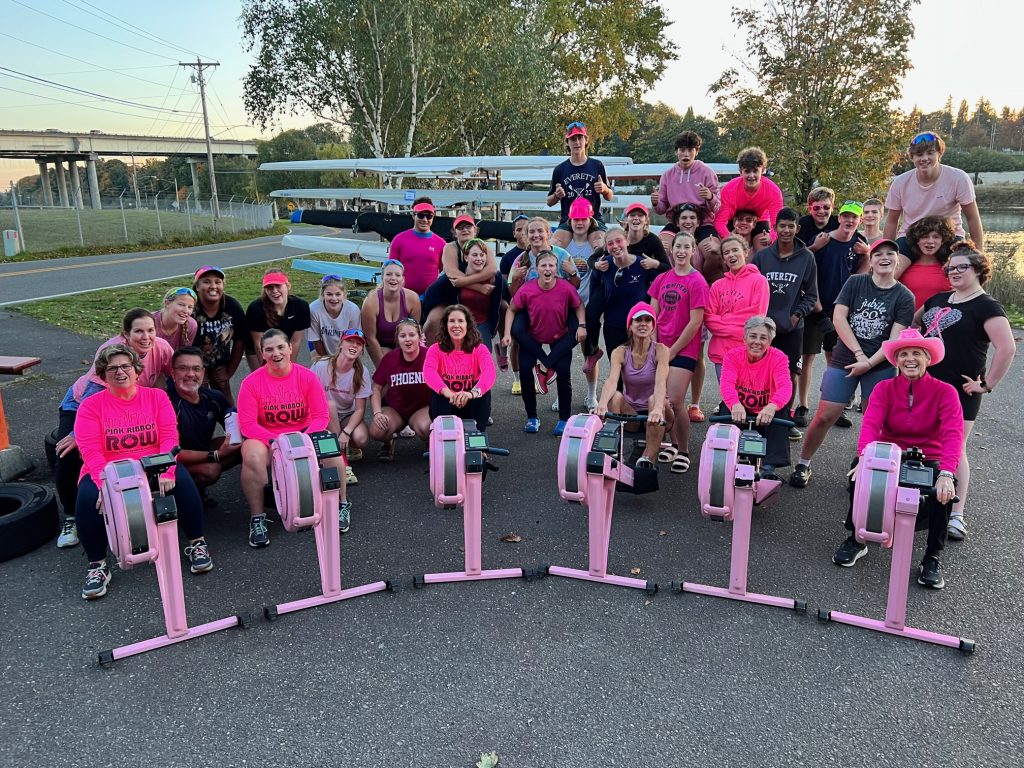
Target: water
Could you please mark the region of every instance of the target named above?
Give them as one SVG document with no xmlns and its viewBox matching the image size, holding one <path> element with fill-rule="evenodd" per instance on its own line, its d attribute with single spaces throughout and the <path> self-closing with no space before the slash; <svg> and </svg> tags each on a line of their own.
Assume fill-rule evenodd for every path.
<svg viewBox="0 0 1024 768">
<path fill-rule="evenodd" d="M 988 210 L 981 208 L 981 216 L 983 227 L 986 232 L 1001 232 L 1012 233 L 1024 231 L 1024 209 L 996 209 Z"/>
</svg>

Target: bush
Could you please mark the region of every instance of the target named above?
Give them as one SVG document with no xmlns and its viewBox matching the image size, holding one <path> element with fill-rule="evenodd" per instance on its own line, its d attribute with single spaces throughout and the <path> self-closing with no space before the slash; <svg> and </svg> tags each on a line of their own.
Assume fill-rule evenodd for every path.
<svg viewBox="0 0 1024 768">
<path fill-rule="evenodd" d="M 1024 155 L 1006 153 L 980 148 L 965 149 L 955 148 L 948 148 L 942 158 L 943 164 L 961 169 L 969 173 L 980 172 L 1003 172 L 1024 171 Z"/>
</svg>

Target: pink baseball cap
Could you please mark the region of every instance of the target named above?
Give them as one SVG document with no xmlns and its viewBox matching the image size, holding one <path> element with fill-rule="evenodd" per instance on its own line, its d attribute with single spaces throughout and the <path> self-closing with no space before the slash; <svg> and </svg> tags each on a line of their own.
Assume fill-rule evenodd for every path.
<svg viewBox="0 0 1024 768">
<path fill-rule="evenodd" d="M 577 135 L 588 136 L 587 129 L 584 123 L 577 121 L 572 121 L 566 127 L 565 138 L 567 139 Z"/>
<path fill-rule="evenodd" d="M 627 317 L 627 326 L 628 328 L 636 317 L 649 316 L 652 320 L 656 320 L 656 315 L 654 309 L 649 303 L 641 301 L 634 305 L 630 310 Z"/>
<path fill-rule="evenodd" d="M 277 271 L 268 273 L 263 276 L 262 285 L 265 287 L 271 285 L 281 285 L 286 284 L 289 282 L 286 274 L 282 272 Z"/>
<path fill-rule="evenodd" d="M 457 217 L 454 221 L 452 226 L 454 230 L 456 228 L 462 223 L 468 223 L 476 227 L 476 221 L 472 216 L 463 214 Z"/>
<path fill-rule="evenodd" d="M 649 210 L 644 204 L 639 202 L 636 202 L 631 204 L 625 209 L 624 216 L 628 216 L 632 212 L 636 210 L 640 211 L 645 215 L 649 216 Z"/>
<path fill-rule="evenodd" d="M 568 219 L 588 219 L 593 217 L 593 208 L 590 202 L 585 198 L 581 197 L 577 197 L 570 206 Z"/>
</svg>

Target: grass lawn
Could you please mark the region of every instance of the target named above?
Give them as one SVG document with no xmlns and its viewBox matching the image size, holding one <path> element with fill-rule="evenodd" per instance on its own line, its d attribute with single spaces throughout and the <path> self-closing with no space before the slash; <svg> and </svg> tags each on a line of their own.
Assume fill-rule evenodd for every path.
<svg viewBox="0 0 1024 768">
<path fill-rule="evenodd" d="M 183 285 L 180 279 L 150 283 L 115 289 L 105 289 L 54 300 L 29 303 L 15 308 L 22 313 L 75 332 L 103 339 L 108 338 L 119 331 L 124 313 L 135 306 L 154 310 L 160 307 L 162 298 L 168 289 Z M 245 307 L 261 292 L 262 276 L 270 269 L 282 270 L 288 274 L 292 286 L 291 293 L 311 303 L 318 298 L 321 275 L 290 269 L 291 259 L 286 259 L 253 266 L 226 269 L 227 291 Z M 348 263 L 348 258 L 329 254 L 317 254 L 305 258 L 343 263 Z M 362 298 L 358 291 L 352 291 L 348 297 L 360 304 Z M 350 289 L 354 287 L 354 282 L 346 281 Z"/>
<path fill-rule="evenodd" d="M 247 224 L 242 220 L 224 217 L 216 229 L 209 215 L 191 215 L 191 233 L 188 215 L 183 212 L 161 211 L 158 218 L 155 210 L 125 209 L 123 223 L 120 209 L 106 210 L 81 210 L 81 240 L 75 209 L 54 208 L 45 210 L 25 209 L 20 211 L 26 251 L 15 258 L 19 260 L 138 250 L 140 245 L 151 245 L 155 247 L 181 247 L 230 240 L 233 233 L 241 232 Z M 16 229 L 13 211 L 3 208 L 0 212 L 0 229 Z M 277 227 L 264 233 L 275 234 Z M 81 244 L 83 238 L 85 243 L 84 250 Z"/>
</svg>

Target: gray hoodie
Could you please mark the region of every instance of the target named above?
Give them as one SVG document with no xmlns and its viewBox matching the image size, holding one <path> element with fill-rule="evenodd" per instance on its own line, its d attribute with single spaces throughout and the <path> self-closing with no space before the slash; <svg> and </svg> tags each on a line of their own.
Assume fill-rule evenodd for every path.
<svg viewBox="0 0 1024 768">
<path fill-rule="evenodd" d="M 752 263 L 770 283 L 770 296 L 768 315 L 776 322 L 778 333 L 787 333 L 804 326 L 803 319 L 811 313 L 817 300 L 816 264 L 813 253 L 797 240 L 793 252 L 787 259 L 780 257 L 777 242 L 757 252 Z M 791 323 L 791 315 L 797 315 L 799 320 L 795 328 Z"/>
</svg>

